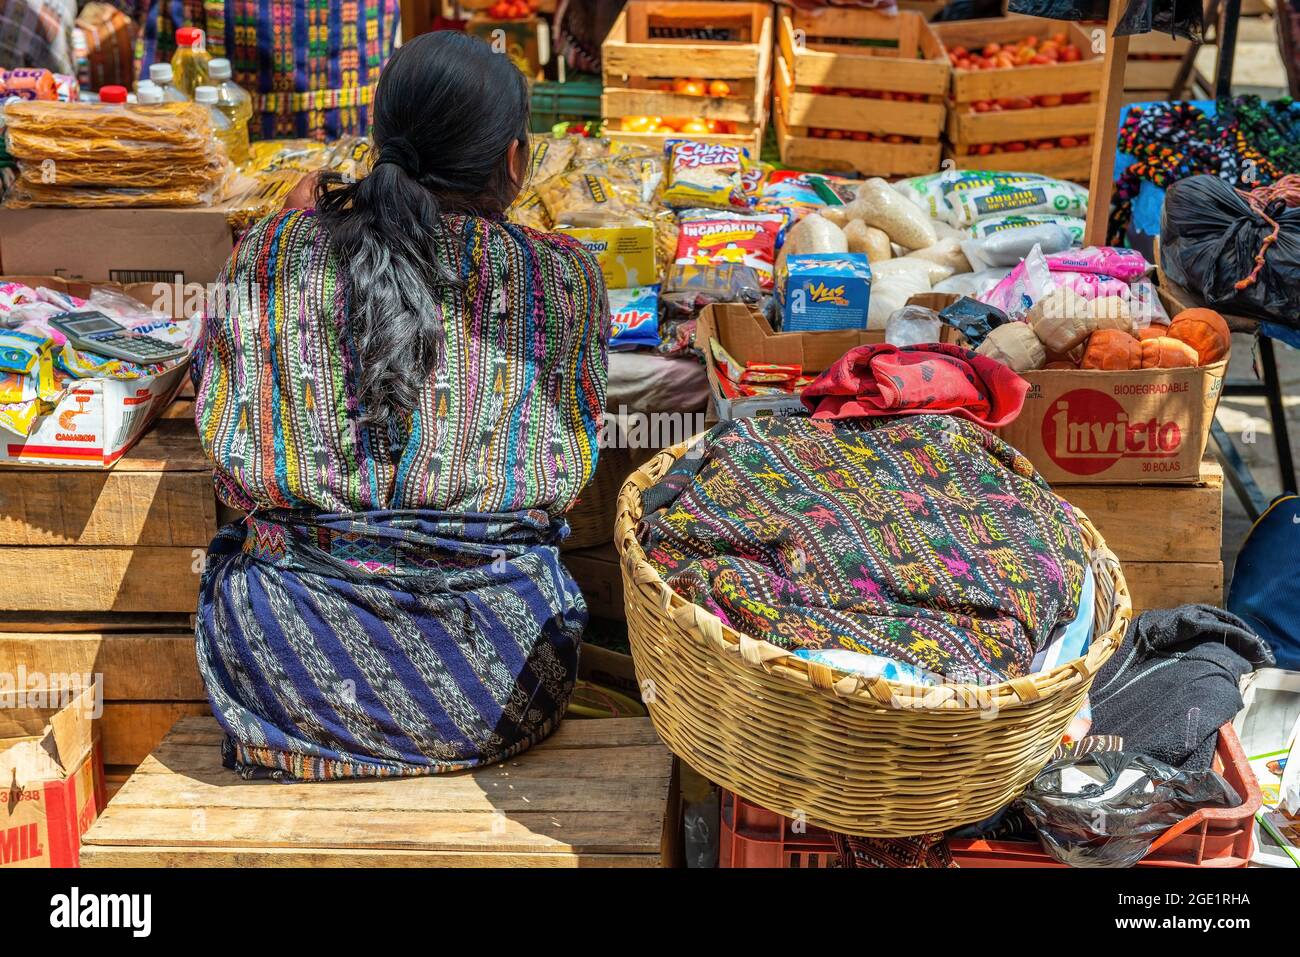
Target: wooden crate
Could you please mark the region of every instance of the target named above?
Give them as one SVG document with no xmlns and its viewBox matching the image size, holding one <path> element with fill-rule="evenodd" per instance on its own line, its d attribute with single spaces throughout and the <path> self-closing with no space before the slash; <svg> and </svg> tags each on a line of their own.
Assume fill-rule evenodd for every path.
<svg viewBox="0 0 1300 957">
<path fill-rule="evenodd" d="M 273 781 L 244 781 L 221 765 L 219 726 L 212 718 L 183 718 L 122 787 L 83 839 L 82 867 L 217 866 L 452 866 L 569 867 L 600 866 L 658 867 L 676 864 L 676 807 L 672 756 L 658 740 L 648 719 L 569 720 L 541 744 L 503 763 L 458 774 L 402 779 L 351 781 L 290 788 Z"/>
<path fill-rule="evenodd" d="M 1204 563 L 1221 561 L 1223 513 L 1223 471 L 1216 459 L 1208 455 L 1202 463 L 1200 484 L 1191 485 L 1054 485 L 1057 494 L 1086 513 L 1126 568 L 1129 562 Z"/>
<path fill-rule="evenodd" d="M 1149 99 L 1165 99 L 1176 81 L 1182 58 L 1194 45 L 1191 41 L 1154 32 L 1130 37 L 1129 57 L 1125 65 L 1125 77 L 1124 88 L 1128 91 L 1147 91 L 1153 94 Z M 1189 72 L 1186 86 L 1190 86 L 1192 76 Z"/>
<path fill-rule="evenodd" d="M 8 612 L 168 612 L 193 613 L 204 552 L 219 527 L 209 465 L 201 449 L 191 418 L 169 416 L 158 420 L 131 450 L 108 469 L 60 469 L 17 465 L 0 467 L 0 610 Z M 191 404 L 184 400 L 177 403 L 189 412 Z"/>
<path fill-rule="evenodd" d="M 782 161 L 790 165 L 880 175 L 914 175 L 936 170 L 939 157 L 939 137 L 943 129 L 949 70 L 939 39 L 920 15 L 906 11 L 890 18 L 867 11 L 826 8 L 782 14 L 778 28 L 779 53 L 774 67 L 775 107 Z M 916 138 L 916 143 L 876 143 L 851 139 L 851 133 Z M 864 97 L 847 91 L 918 95 L 927 98 L 923 102 Z M 815 128 L 850 132 L 850 138 L 833 139 L 811 136 Z M 853 40 L 881 45 L 854 45 Z"/>
<path fill-rule="evenodd" d="M 1090 139 L 1095 130 L 1098 106 L 1097 93 L 1102 82 L 1102 55 L 1093 50 L 1090 34 L 1076 23 L 1010 15 L 1006 17 L 934 24 L 934 28 L 946 50 L 959 45 L 974 48 L 993 42 L 1002 43 L 1032 34 L 1043 38 L 1062 31 L 1083 54 L 1077 62 L 984 71 L 952 70 L 945 134 L 948 145 L 945 153 L 959 169 L 998 169 L 1043 173 L 1061 178 L 1087 180 L 1091 171 L 1091 143 L 1076 147 L 1018 151 L 996 150 L 979 156 L 979 146 L 1071 136 Z M 977 101 L 1045 95 L 1091 93 L 1092 99 L 1083 103 L 985 113 L 975 113 L 973 105 Z"/>
<path fill-rule="evenodd" d="M 1018 172 L 1037 173 L 1059 179 L 1087 182 L 1090 176 L 1092 151 L 1091 144 L 1075 148 L 1040 150 L 1028 150 L 1024 152 L 996 151 L 986 155 L 977 155 L 966 152 L 958 152 L 956 147 L 944 146 L 944 158 L 952 161 L 955 169 L 1009 170 Z"/>
<path fill-rule="evenodd" d="M 767 116 L 773 40 L 772 7 L 766 3 L 677 0 L 630 0 L 611 28 L 602 45 L 602 115 L 609 123 L 610 138 L 656 146 L 677 135 L 617 130 L 621 118 L 629 116 L 656 116 L 725 120 L 736 124 L 736 133 L 690 134 L 690 139 L 744 146 L 755 152 L 760 149 Z M 660 85 L 682 76 L 725 81 L 733 88 L 728 96 L 692 96 L 659 89 Z M 697 39 L 699 32 L 711 34 L 715 39 Z"/>
<path fill-rule="evenodd" d="M 1122 567 L 1130 592 L 1135 613 L 1149 610 L 1170 608 L 1189 603 L 1204 603 L 1221 607 L 1224 599 L 1224 567 L 1221 561 L 1200 563 L 1186 562 L 1123 562 Z"/>
</svg>

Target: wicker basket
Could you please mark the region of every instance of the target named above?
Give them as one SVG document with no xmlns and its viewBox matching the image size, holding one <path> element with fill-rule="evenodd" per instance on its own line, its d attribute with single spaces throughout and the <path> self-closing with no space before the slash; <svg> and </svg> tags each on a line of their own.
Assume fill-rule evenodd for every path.
<svg viewBox="0 0 1300 957">
<path fill-rule="evenodd" d="M 1119 565 L 1092 524 L 1078 513 L 1097 576 L 1099 620 L 1087 656 L 1051 670 L 989 686 L 952 684 L 928 689 L 850 674 L 793 657 L 788 651 L 732 630 L 711 613 L 673 593 L 646 559 L 634 532 L 642 513 L 641 492 L 655 484 L 690 445 L 686 443 L 661 452 L 628 477 L 619 496 L 615 535 L 623 577 L 629 638 L 637 675 L 657 733 L 677 756 L 707 778 L 774 812 L 845 833 L 885 837 L 943 831 L 983 819 L 1020 794 L 1046 763 L 1081 704 L 1096 672 L 1120 644 L 1131 616 L 1131 602 Z"/>
</svg>

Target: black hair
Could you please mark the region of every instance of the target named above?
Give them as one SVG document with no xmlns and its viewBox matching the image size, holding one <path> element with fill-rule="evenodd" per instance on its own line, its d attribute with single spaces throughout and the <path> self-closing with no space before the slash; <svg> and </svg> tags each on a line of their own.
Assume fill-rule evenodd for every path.
<svg viewBox="0 0 1300 957">
<path fill-rule="evenodd" d="M 441 31 L 418 36 L 398 48 L 381 73 L 371 111 L 374 158 L 370 174 L 354 182 L 336 174 L 324 174 L 317 190 L 317 214 L 346 275 L 359 369 L 359 393 L 366 422 L 382 427 L 412 410 L 436 360 L 435 343 L 442 318 L 435 305 L 438 288 L 459 283 L 436 250 L 448 238 L 442 216 L 449 211 L 494 217 L 503 214 L 518 192 L 527 159 L 529 96 L 526 80 L 508 56 L 496 53 L 485 41 L 459 32 Z M 518 142 L 518 169 L 509 169 L 508 150 Z"/>
</svg>

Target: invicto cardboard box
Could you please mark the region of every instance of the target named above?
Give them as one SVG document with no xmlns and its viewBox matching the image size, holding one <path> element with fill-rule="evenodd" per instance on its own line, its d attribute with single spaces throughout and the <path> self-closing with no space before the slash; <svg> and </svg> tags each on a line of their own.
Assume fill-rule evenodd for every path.
<svg viewBox="0 0 1300 957">
<path fill-rule="evenodd" d="M 69 280 L 122 283 L 172 281 L 179 277 L 183 283 L 213 283 L 233 250 L 233 236 L 226 207 L 210 207 L 142 209 L 91 209 L 57 208 L 0 209 L 0 271 L 9 274 L 57 276 Z"/>
<path fill-rule="evenodd" d="M 51 412 L 38 417 L 26 437 L 0 428 L 0 462 L 19 462 L 53 466 L 108 467 L 119 459 L 169 404 L 184 383 L 189 369 L 185 360 L 160 375 L 127 380 L 99 378 L 77 380 Z M 86 299 L 92 291 L 89 283 L 69 282 L 53 276 L 0 276 L 0 281 L 17 281 L 28 285 L 52 288 Z M 139 283 L 122 287 L 122 291 L 148 305 L 160 300 L 154 283 Z M 184 304 L 184 287 L 171 286 L 177 293 L 161 300 L 174 305 L 166 311 L 176 318 Z"/>
<path fill-rule="evenodd" d="M 30 681 L 0 687 L 0 846 L 0 867 L 78 867 L 80 839 L 96 818 L 103 805 L 103 772 L 94 742 L 93 725 L 98 703 L 96 683 L 67 686 L 51 683 L 39 688 Z"/>
<path fill-rule="evenodd" d="M 1200 480 L 1200 468 L 1227 366 L 1226 360 L 1204 367 L 1121 371 L 1075 370 L 1039 370 L 1023 374 L 1031 386 L 1018 419 L 997 431 L 1005 440 L 1025 454 L 1049 483 L 1093 484 L 1140 483 L 1192 483 Z"/>
</svg>

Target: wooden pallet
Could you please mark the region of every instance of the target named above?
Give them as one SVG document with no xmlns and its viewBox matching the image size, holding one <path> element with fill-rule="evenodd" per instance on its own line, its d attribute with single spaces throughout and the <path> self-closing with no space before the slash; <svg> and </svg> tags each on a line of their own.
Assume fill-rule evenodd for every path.
<svg viewBox="0 0 1300 957">
<path fill-rule="evenodd" d="M 797 167 L 890 176 L 922 174 L 937 169 L 950 69 L 938 37 L 919 14 L 904 11 L 891 18 L 866 11 L 827 8 L 781 14 L 778 26 L 779 53 L 774 63 L 775 115 L 782 161 Z M 868 99 L 846 92 L 854 90 L 926 96 L 925 102 Z M 916 143 L 878 143 L 852 139 L 853 134 L 918 138 Z M 816 137 L 810 134 L 819 129 L 849 132 L 845 138 Z M 847 41 L 861 41 L 882 46 L 850 45 Z"/>
<path fill-rule="evenodd" d="M 613 24 L 602 46 L 602 115 L 608 122 L 610 138 L 661 148 L 666 139 L 681 135 L 618 130 L 619 121 L 626 116 L 680 117 L 731 121 L 737 125 L 737 133 L 691 134 L 689 139 L 747 147 L 757 158 L 767 117 L 773 41 L 772 9 L 770 4 L 711 0 L 630 0 Z M 658 89 L 663 82 L 688 76 L 725 81 L 733 88 L 728 96 L 691 96 Z M 691 38 L 691 32 L 705 29 L 724 39 L 703 40 Z"/>
<path fill-rule="evenodd" d="M 656 737 L 648 719 L 569 720 L 543 743 L 504 763 L 464 773 L 420 778 L 288 786 L 273 781 L 243 781 L 221 765 L 219 728 L 210 717 L 182 719 L 122 787 L 83 839 L 82 867 L 223 866 L 232 867 L 341 866 L 656 867 L 676 864 L 676 819 L 672 756 Z"/>
</svg>

